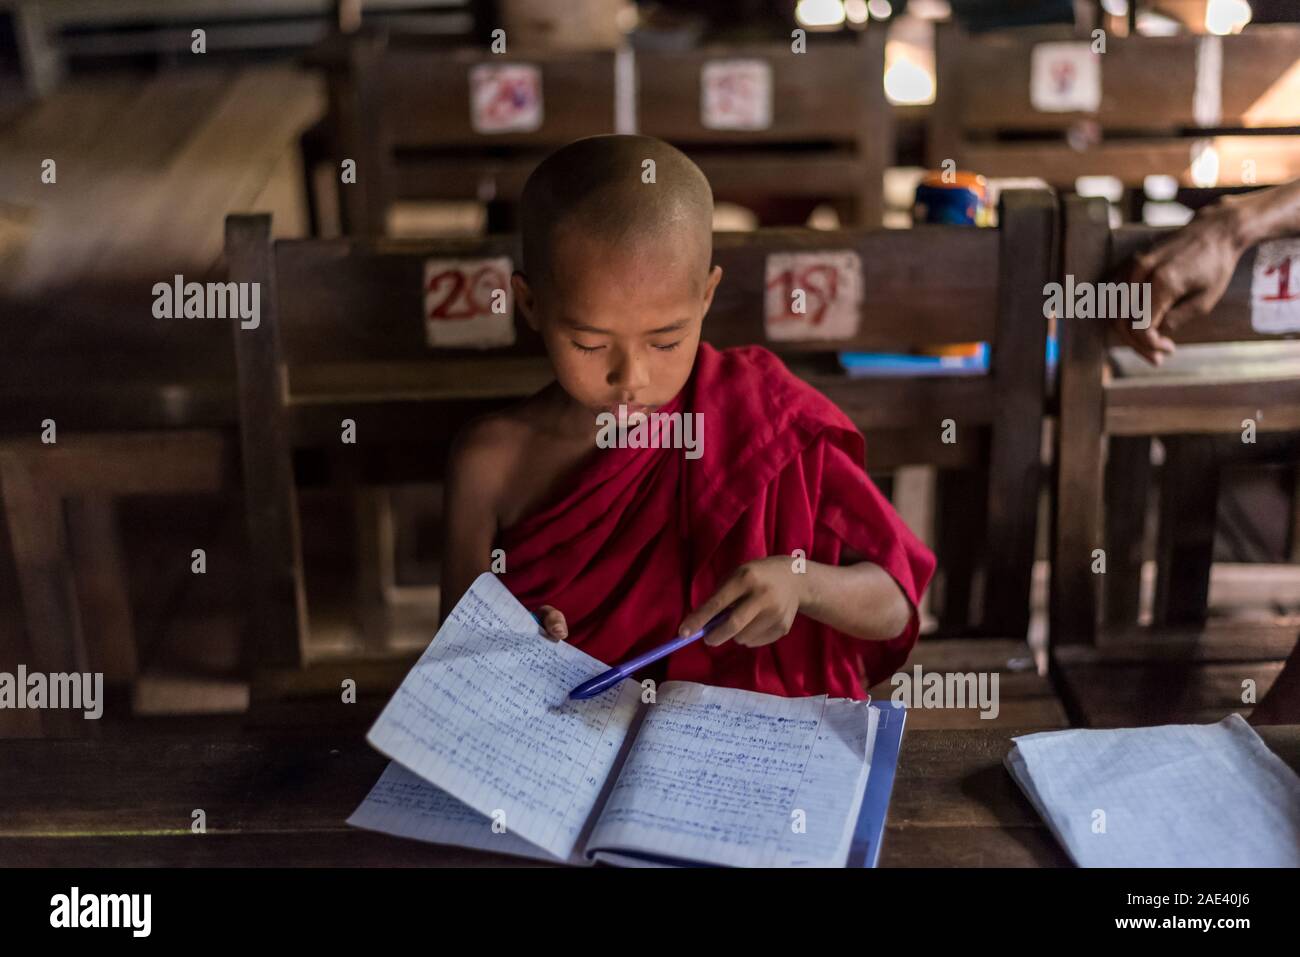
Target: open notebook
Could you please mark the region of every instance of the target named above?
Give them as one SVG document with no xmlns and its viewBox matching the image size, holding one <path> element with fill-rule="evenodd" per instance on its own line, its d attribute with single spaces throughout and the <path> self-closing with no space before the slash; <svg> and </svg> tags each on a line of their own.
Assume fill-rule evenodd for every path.
<svg viewBox="0 0 1300 957">
<path fill-rule="evenodd" d="M 626 865 L 836 866 L 874 864 L 904 714 L 848 699 L 788 698 L 680 681 L 659 684 L 653 702 L 643 702 L 641 685 L 632 679 L 588 701 L 568 701 L 568 691 L 608 666 L 566 643 L 551 642 L 540 633 L 534 619 L 491 573 L 475 581 L 369 731 L 366 740 L 393 760 L 347 823 L 404 837 L 579 865 L 601 861 Z M 879 814 L 858 822 L 878 731 L 884 725 L 891 765 L 867 801 Z"/>
<path fill-rule="evenodd" d="M 1300 779 L 1239 715 L 1233 714 L 1215 724 L 1162 726 L 1126 729 L 1074 729 L 1019 736 L 1003 763 L 1076 864 L 1083 866 L 1132 867 L 1300 867 Z"/>
</svg>

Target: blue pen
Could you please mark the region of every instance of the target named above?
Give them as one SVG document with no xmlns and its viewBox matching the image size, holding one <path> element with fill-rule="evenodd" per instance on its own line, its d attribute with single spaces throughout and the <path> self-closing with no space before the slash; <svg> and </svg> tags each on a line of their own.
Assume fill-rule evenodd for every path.
<svg viewBox="0 0 1300 957">
<path fill-rule="evenodd" d="M 714 617 L 702 628 L 690 635 L 677 637 L 645 653 L 619 665 L 575 687 L 569 694 L 569 698 L 575 700 L 590 698 L 601 693 L 648 664 L 666 656 L 706 635 L 726 617 L 731 609 L 727 609 Z"/>
</svg>

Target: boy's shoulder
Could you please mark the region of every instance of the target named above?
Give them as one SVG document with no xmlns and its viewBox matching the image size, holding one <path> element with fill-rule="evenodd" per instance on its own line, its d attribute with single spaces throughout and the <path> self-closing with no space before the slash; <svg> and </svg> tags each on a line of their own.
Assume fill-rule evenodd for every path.
<svg viewBox="0 0 1300 957">
<path fill-rule="evenodd" d="M 484 484 L 480 491 L 500 485 L 506 477 L 515 475 L 521 463 L 540 457 L 555 443 L 547 441 L 546 416 L 552 400 L 543 391 L 507 406 L 472 418 L 461 427 L 452 444 L 449 471 L 463 482 L 467 480 Z"/>
<path fill-rule="evenodd" d="M 853 427 L 839 407 L 815 387 L 792 371 L 780 357 L 762 345 L 748 345 L 710 350 L 701 360 L 711 365 L 706 374 L 714 381 L 726 384 L 737 397 L 742 397 L 755 413 L 778 419 L 788 416 L 809 417 L 830 424 Z"/>
<path fill-rule="evenodd" d="M 790 370 L 781 358 L 764 346 L 753 344 L 719 349 L 708 346 L 704 361 L 714 364 L 713 374 L 730 381 L 747 380 L 752 384 L 765 383 L 779 389 L 804 389 L 810 387 Z M 706 346 L 702 345 L 700 349 L 705 350 Z"/>
<path fill-rule="evenodd" d="M 462 426 L 452 443 L 448 467 L 448 479 L 463 487 L 474 489 L 481 493 L 489 492 L 493 482 L 508 475 L 534 431 L 528 421 L 516 409 L 503 409 L 475 417 Z"/>
</svg>

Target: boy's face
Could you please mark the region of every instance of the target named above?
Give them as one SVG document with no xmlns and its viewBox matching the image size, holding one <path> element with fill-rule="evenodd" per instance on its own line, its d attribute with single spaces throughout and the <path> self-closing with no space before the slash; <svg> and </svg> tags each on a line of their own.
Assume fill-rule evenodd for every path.
<svg viewBox="0 0 1300 957">
<path fill-rule="evenodd" d="M 620 249 L 571 229 L 557 229 L 552 250 L 552 280 L 538 289 L 519 272 L 512 277 L 513 295 L 529 325 L 543 337 L 559 383 L 572 398 L 593 413 L 615 412 L 621 403 L 633 411 L 650 412 L 672 400 L 690 377 L 703 322 L 722 272 L 719 266 L 706 273 L 707 255 L 696 240 Z"/>
</svg>

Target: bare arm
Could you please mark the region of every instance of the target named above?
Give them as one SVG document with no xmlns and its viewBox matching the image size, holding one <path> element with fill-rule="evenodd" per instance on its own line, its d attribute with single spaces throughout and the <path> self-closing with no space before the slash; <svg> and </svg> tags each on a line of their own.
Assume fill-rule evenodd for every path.
<svg viewBox="0 0 1300 957">
<path fill-rule="evenodd" d="M 800 607 L 802 613 L 839 631 L 857 638 L 871 640 L 887 640 L 899 636 L 910 624 L 913 614 L 912 606 L 895 580 L 880 565 L 864 561 L 855 564 L 838 566 L 809 562 Z"/>
<path fill-rule="evenodd" d="M 1237 240 L 1239 248 L 1243 251 L 1260 242 L 1300 233 L 1300 180 L 1270 189 L 1244 194 L 1224 197 L 1222 203 L 1236 214 L 1238 231 Z"/>
</svg>

